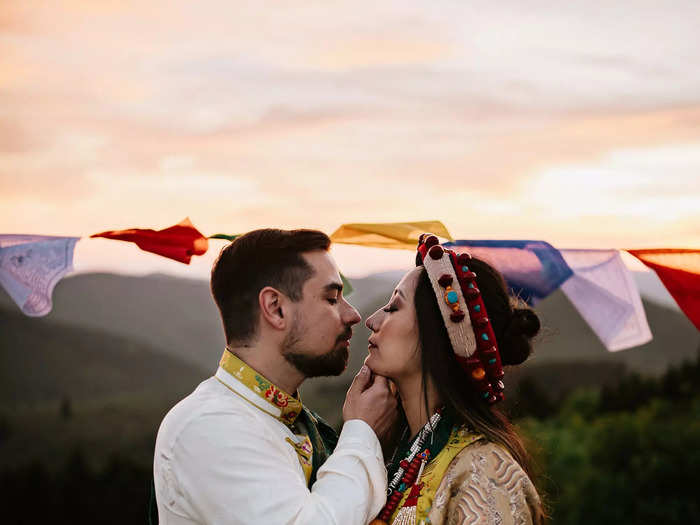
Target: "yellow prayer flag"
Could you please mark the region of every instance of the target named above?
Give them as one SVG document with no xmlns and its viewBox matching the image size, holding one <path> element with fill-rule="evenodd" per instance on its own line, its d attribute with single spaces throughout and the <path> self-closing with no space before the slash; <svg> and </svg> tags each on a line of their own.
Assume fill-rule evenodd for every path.
<svg viewBox="0 0 700 525">
<path fill-rule="evenodd" d="M 417 245 L 419 235 L 427 231 L 445 239 L 453 240 L 446 227 L 439 221 L 419 221 L 417 222 L 383 223 L 354 223 L 341 225 L 330 237 L 334 243 L 353 244 L 372 247 L 415 250 Z"/>
</svg>

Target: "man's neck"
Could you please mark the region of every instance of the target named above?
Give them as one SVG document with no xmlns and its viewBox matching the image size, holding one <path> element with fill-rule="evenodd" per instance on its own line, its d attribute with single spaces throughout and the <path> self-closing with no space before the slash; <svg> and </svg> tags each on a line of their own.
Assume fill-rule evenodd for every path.
<svg viewBox="0 0 700 525">
<path fill-rule="evenodd" d="M 251 346 L 239 347 L 229 345 L 227 349 L 237 356 L 252 368 L 262 375 L 276 386 L 289 394 L 294 395 L 305 378 L 301 373 L 282 356 L 278 349 L 268 345 L 260 344 Z"/>
<path fill-rule="evenodd" d="M 398 389 L 402 405 L 410 431 L 410 435 L 413 436 L 426 424 L 430 417 L 442 404 L 436 389 L 429 380 L 425 387 L 427 391 L 428 405 L 428 412 L 426 412 L 425 401 L 425 397 L 423 391 L 422 379 L 420 373 L 408 378 L 398 379 L 395 381 Z"/>
</svg>

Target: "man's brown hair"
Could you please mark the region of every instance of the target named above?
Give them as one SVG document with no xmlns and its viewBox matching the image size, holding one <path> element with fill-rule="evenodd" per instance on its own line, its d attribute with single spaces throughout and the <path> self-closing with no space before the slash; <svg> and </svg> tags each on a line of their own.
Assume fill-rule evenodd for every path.
<svg viewBox="0 0 700 525">
<path fill-rule="evenodd" d="M 295 302 L 302 299 L 303 284 L 313 275 L 313 269 L 302 256 L 303 253 L 319 250 L 328 250 L 331 242 L 327 235 L 317 230 L 300 229 L 294 230 L 260 229 L 244 234 L 222 249 L 213 266 L 211 274 L 211 291 L 221 315 L 227 344 L 249 344 L 256 334 L 259 311 L 258 297 L 260 290 L 266 286 L 270 286 L 279 290 Z"/>
</svg>

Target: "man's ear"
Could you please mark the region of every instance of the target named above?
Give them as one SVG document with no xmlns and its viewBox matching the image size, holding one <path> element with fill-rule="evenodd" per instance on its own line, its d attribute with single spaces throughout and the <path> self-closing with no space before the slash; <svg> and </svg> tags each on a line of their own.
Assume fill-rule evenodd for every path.
<svg viewBox="0 0 700 525">
<path fill-rule="evenodd" d="M 286 296 L 274 288 L 269 286 L 263 288 L 259 293 L 259 305 L 262 316 L 271 326 L 277 329 L 282 330 L 286 328 L 287 320 L 285 316 L 285 312 L 287 304 L 287 300 Z"/>
</svg>

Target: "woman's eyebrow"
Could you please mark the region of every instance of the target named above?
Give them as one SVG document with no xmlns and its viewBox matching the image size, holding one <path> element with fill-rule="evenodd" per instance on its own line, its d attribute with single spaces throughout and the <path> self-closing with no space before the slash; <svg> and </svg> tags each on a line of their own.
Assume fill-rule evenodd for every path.
<svg viewBox="0 0 700 525">
<path fill-rule="evenodd" d="M 394 294 L 397 294 L 405 300 L 405 297 L 402 291 L 402 290 L 397 288 L 397 289 L 394 290 Z"/>
</svg>

